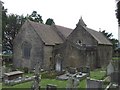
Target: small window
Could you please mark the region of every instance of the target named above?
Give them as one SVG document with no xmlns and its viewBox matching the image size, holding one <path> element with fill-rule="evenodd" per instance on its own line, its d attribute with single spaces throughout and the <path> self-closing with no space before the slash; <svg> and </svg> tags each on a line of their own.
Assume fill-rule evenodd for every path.
<svg viewBox="0 0 120 90">
<path fill-rule="evenodd" d="M 24 42 L 22 46 L 22 54 L 23 58 L 28 59 L 30 58 L 31 48 L 31 44 L 27 42 Z"/>
<path fill-rule="evenodd" d="M 82 45 L 82 41 L 80 39 L 79 41 L 78 39 L 77 44 L 81 46 Z"/>
</svg>

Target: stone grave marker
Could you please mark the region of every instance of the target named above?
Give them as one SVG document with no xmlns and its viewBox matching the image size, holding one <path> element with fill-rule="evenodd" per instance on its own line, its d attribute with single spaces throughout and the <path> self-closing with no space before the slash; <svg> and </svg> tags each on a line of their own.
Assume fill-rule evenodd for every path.
<svg viewBox="0 0 120 90">
<path fill-rule="evenodd" d="M 93 79 L 87 78 L 87 90 L 94 90 L 92 89 L 97 90 L 102 90 L 103 81 L 99 80 L 95 80 Z"/>
<path fill-rule="evenodd" d="M 112 83 L 116 83 L 116 84 L 120 85 L 120 72 L 118 71 L 113 72 L 110 76 L 111 76 L 111 81 Z"/>
<path fill-rule="evenodd" d="M 74 90 L 78 90 L 77 89 L 79 85 L 79 80 L 76 76 L 74 79 L 73 86 Z"/>
<path fill-rule="evenodd" d="M 89 67 L 85 67 L 83 72 L 88 74 L 86 75 L 89 76 L 90 76 L 90 68 Z"/>
<path fill-rule="evenodd" d="M 114 68 L 111 62 L 110 62 L 108 66 L 107 67 L 107 75 L 111 75 L 114 71 Z"/>
<path fill-rule="evenodd" d="M 57 90 L 57 86 L 56 85 L 48 84 L 46 88 L 46 90 Z"/>
<path fill-rule="evenodd" d="M 78 68 L 77 69 L 78 72 L 83 72 L 83 67 L 80 67 Z"/>
<path fill-rule="evenodd" d="M 67 81 L 66 90 L 72 90 L 73 86 L 73 77 L 69 76 L 69 77 Z"/>
<path fill-rule="evenodd" d="M 70 67 L 69 66 L 68 71 L 70 74 L 75 74 L 76 72 L 76 68 Z"/>
</svg>

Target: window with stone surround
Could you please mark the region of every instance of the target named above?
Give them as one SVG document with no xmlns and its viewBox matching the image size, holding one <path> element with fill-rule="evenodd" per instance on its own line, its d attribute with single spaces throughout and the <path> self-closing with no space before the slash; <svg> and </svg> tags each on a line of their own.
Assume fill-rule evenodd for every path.
<svg viewBox="0 0 120 90">
<path fill-rule="evenodd" d="M 31 48 L 32 48 L 31 44 L 26 41 L 24 41 L 22 45 L 22 57 L 26 59 L 29 59 L 30 58 Z"/>
</svg>

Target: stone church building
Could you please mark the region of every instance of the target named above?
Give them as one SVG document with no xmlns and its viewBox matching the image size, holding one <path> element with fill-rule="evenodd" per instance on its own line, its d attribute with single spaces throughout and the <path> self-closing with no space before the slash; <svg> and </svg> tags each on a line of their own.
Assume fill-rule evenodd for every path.
<svg viewBox="0 0 120 90">
<path fill-rule="evenodd" d="M 68 67 L 74 67 L 76 68 L 83 67 L 87 66 L 93 69 L 101 67 L 106 67 L 106 66 L 112 58 L 112 44 L 102 33 L 91 29 L 87 27 L 82 18 L 81 18 L 76 26 L 76 28 L 74 29 L 67 28 L 62 26 L 54 25 L 56 24 L 51 25 L 51 26 L 35 22 L 28 20 L 24 23 L 15 39 L 14 40 L 13 51 L 14 53 L 13 58 L 13 62 L 15 67 L 25 67 L 30 69 L 30 70 L 35 68 L 36 63 L 40 63 L 41 68 L 42 68 L 45 70 L 56 69 L 54 70 L 61 71 L 62 69 L 66 69 Z"/>
</svg>

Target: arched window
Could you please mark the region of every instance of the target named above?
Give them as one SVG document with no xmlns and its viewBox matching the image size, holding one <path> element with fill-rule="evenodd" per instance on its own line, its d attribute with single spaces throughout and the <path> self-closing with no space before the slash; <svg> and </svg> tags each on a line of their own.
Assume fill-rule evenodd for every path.
<svg viewBox="0 0 120 90">
<path fill-rule="evenodd" d="M 32 48 L 31 44 L 25 41 L 24 43 L 23 41 L 22 48 L 22 54 L 23 58 L 28 59 L 30 58 L 31 48 Z"/>
</svg>

